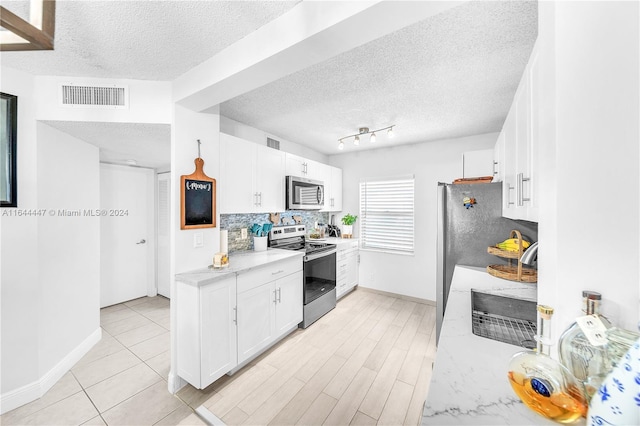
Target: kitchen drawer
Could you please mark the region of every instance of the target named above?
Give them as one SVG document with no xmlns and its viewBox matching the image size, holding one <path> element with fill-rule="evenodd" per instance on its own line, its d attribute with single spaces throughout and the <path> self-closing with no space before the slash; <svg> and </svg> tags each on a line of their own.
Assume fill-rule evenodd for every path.
<svg viewBox="0 0 640 426">
<path fill-rule="evenodd" d="M 302 257 L 295 257 L 297 258 L 288 259 L 268 264 L 249 271 L 245 273 L 240 273 L 237 278 L 237 292 L 240 293 L 247 291 L 269 282 L 273 281 L 302 270 Z"/>
</svg>

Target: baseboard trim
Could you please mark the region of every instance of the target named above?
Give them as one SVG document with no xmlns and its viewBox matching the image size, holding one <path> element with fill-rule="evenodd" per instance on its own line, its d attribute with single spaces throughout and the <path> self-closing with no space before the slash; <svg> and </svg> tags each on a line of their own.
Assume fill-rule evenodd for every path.
<svg viewBox="0 0 640 426">
<path fill-rule="evenodd" d="M 173 394 L 175 394 L 189 383 L 183 379 L 172 371 L 170 371 L 168 375 L 168 391 Z"/>
<path fill-rule="evenodd" d="M 0 397 L 0 414 L 4 414 L 7 412 L 40 398 L 64 376 L 96 343 L 100 341 L 102 334 L 102 330 L 99 326 L 97 329 L 38 380 L 14 390 L 4 393 Z"/>
<path fill-rule="evenodd" d="M 436 302 L 426 299 L 425 299 L 389 292 L 384 291 L 366 287 L 361 286 L 363 285 L 358 285 L 356 289 L 369 292 L 402 299 L 432 306 L 436 307 Z"/>
</svg>

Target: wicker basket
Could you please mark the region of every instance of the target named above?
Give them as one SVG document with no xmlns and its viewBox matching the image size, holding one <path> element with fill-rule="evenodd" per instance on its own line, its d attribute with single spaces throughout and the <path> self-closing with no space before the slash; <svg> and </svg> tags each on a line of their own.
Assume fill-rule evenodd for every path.
<svg viewBox="0 0 640 426">
<path fill-rule="evenodd" d="M 487 248 L 487 252 L 493 255 L 504 258 L 509 259 L 509 265 L 491 265 L 487 266 L 487 272 L 492 275 L 503 279 L 520 282 L 531 283 L 537 282 L 537 270 L 532 268 L 523 267 L 520 259 L 524 251 L 522 244 L 523 240 L 520 232 L 516 230 L 511 230 L 509 238 L 517 238 L 519 242 L 519 251 L 515 252 L 503 250 L 495 246 L 491 246 Z M 515 259 L 518 265 L 513 265 Z"/>
</svg>

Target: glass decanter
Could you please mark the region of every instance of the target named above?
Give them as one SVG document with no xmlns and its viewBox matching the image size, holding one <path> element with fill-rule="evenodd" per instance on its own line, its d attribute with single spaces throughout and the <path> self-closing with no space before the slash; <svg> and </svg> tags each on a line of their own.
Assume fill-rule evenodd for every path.
<svg viewBox="0 0 640 426">
<path fill-rule="evenodd" d="M 586 336 L 578 322 L 574 322 L 561 336 L 559 340 L 559 358 L 562 364 L 579 380 L 583 383 L 588 399 L 597 391 L 612 367 L 608 357 L 606 341 L 598 345 L 594 344 Z M 587 315 L 595 315 L 608 330 L 612 324 L 600 314 L 600 305 L 602 297 L 600 293 L 589 291 L 583 291 L 583 312 Z"/>
<path fill-rule="evenodd" d="M 553 308 L 546 306 L 538 305 L 538 318 L 537 351 L 526 351 L 515 354 L 509 363 L 508 376 L 511 385 L 515 392 L 525 405 L 542 416 L 561 423 L 571 423 L 586 415 L 587 409 L 587 403 L 582 384 L 559 362 L 550 357 L 551 335 L 551 317 L 553 313 Z"/>
</svg>

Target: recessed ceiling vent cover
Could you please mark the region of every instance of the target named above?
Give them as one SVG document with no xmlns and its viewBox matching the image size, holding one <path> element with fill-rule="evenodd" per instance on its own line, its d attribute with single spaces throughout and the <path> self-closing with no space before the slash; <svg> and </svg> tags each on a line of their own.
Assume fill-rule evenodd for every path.
<svg viewBox="0 0 640 426">
<path fill-rule="evenodd" d="M 67 84 L 61 84 L 61 104 L 65 106 L 101 108 L 114 109 L 112 108 L 123 109 L 128 108 L 128 87 L 106 86 L 90 86 Z"/>
<path fill-rule="evenodd" d="M 277 150 L 280 150 L 280 141 L 267 137 L 267 146 L 271 148 L 273 148 Z"/>
</svg>

